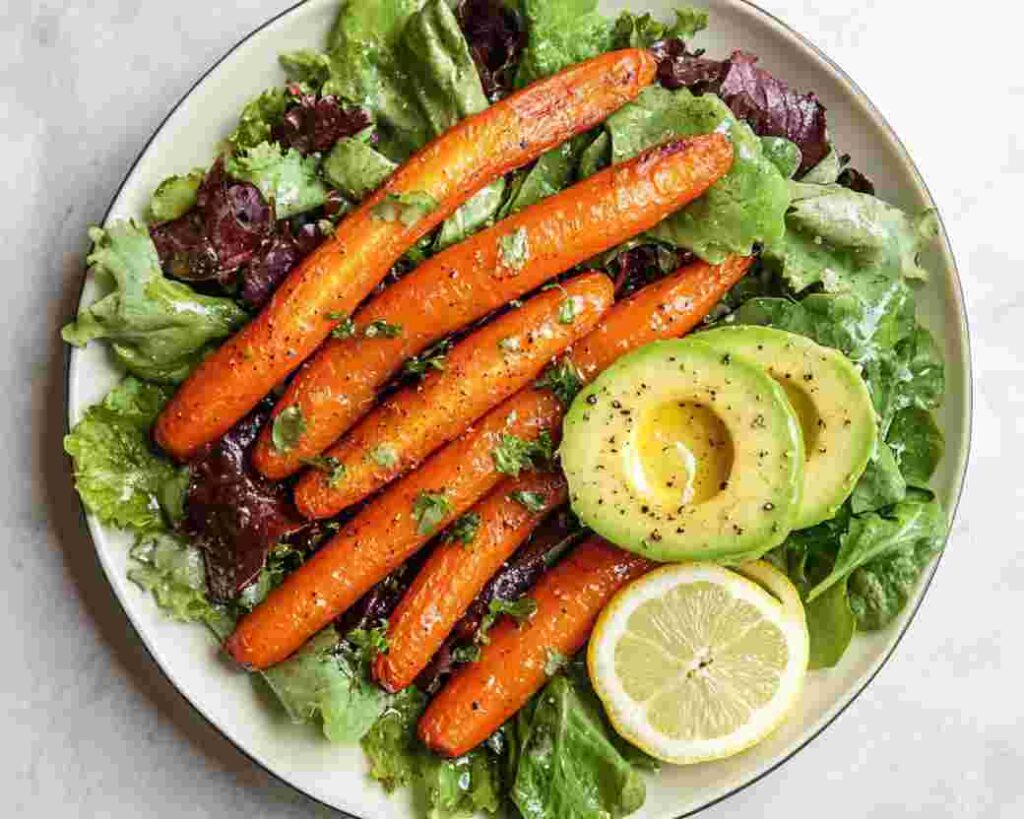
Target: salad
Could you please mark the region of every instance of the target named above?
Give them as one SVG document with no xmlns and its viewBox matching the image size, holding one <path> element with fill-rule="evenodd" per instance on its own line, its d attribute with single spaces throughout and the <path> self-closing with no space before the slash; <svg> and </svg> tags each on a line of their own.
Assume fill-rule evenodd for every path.
<svg viewBox="0 0 1024 819">
<path fill-rule="evenodd" d="M 204 625 L 241 672 L 270 689 L 290 718 L 319 727 L 327 741 L 362 744 L 370 776 L 388 790 L 417 789 L 416 804 L 435 818 L 511 810 L 529 819 L 627 815 L 643 806 L 646 774 L 662 764 L 697 764 L 741 752 L 771 734 L 798 700 L 805 676 L 837 666 L 857 632 L 883 629 L 899 614 L 946 535 L 946 515 L 927 486 L 944 448 L 933 413 L 944 395 L 942 356 L 915 314 L 914 283 L 927 277 L 917 256 L 938 229 L 933 213 L 909 214 L 876 197 L 872 183 L 830 139 L 825 106 L 766 71 L 753 54 L 709 55 L 696 46 L 708 13 L 684 6 L 671 22 L 628 12 L 609 20 L 588 0 L 343 0 L 323 47 L 280 55 L 284 81 L 249 101 L 210 167 L 178 170 L 155 189 L 146 213 L 92 230 L 88 268 L 105 292 L 62 330 L 68 344 L 106 343 L 125 377 L 64 439 L 84 506 L 103 524 L 134 532 L 129 575 L 172 618 Z"/>
</svg>

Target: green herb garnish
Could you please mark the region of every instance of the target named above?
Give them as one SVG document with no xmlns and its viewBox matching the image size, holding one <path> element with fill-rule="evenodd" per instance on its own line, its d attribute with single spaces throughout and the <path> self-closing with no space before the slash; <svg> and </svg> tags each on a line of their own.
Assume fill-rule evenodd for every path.
<svg viewBox="0 0 1024 819">
<path fill-rule="evenodd" d="M 271 438 L 274 447 L 279 453 L 284 453 L 293 449 L 298 443 L 306 429 L 306 422 L 300 407 L 296 405 L 291 405 L 280 412 L 273 421 Z"/>
<path fill-rule="evenodd" d="M 499 260 L 506 267 L 518 272 L 524 267 L 529 257 L 528 235 L 526 229 L 521 227 L 514 231 L 501 237 L 499 241 Z"/>
<path fill-rule="evenodd" d="M 528 441 L 509 433 L 503 433 L 499 444 L 492 449 L 491 453 L 497 472 L 516 477 L 525 469 L 531 469 L 548 464 L 552 460 L 554 447 L 550 434 L 544 430 L 535 441 Z"/>
<path fill-rule="evenodd" d="M 583 380 L 578 370 L 570 358 L 566 357 L 548 367 L 534 386 L 539 389 L 549 389 L 564 406 L 569 406 L 583 385 Z"/>
<path fill-rule="evenodd" d="M 460 517 L 449 526 L 444 535 L 444 539 L 450 542 L 459 541 L 465 546 L 471 544 L 475 539 L 478 533 L 481 521 L 479 514 L 473 512 L 469 512 Z"/>
<path fill-rule="evenodd" d="M 367 338 L 396 338 L 402 334 L 402 325 L 391 323 L 383 319 L 377 319 L 366 325 L 363 329 L 363 335 Z"/>
<path fill-rule="evenodd" d="M 432 534 L 438 527 L 445 517 L 451 513 L 452 509 L 451 503 L 443 492 L 432 492 L 420 491 L 413 504 L 412 515 L 417 524 L 417 532 L 424 536 Z"/>
<path fill-rule="evenodd" d="M 521 490 L 512 491 L 508 496 L 510 499 L 518 503 L 532 513 L 541 513 L 546 507 L 544 496 L 537 492 Z"/>
</svg>

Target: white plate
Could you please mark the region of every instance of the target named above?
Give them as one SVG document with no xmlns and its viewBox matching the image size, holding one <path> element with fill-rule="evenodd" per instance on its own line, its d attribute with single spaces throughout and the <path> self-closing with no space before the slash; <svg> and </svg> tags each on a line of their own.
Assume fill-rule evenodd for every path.
<svg viewBox="0 0 1024 819">
<path fill-rule="evenodd" d="M 360 748 L 331 746 L 312 728 L 291 725 L 258 695 L 246 677 L 221 660 L 206 630 L 165 620 L 151 599 L 126 579 L 127 536 L 101 526 L 90 515 L 88 523 L 105 572 L 127 614 L 158 665 L 193 706 L 257 763 L 311 797 L 359 817 L 407 817 L 413 815 L 406 793 L 389 797 L 366 774 L 366 765 Z M 244 39 L 207 73 L 169 115 L 137 160 L 111 206 L 107 219 L 140 216 L 154 187 L 168 174 L 208 165 L 219 142 L 233 127 L 242 105 L 259 91 L 283 81 L 275 59 L 279 51 L 319 45 L 332 19 L 337 0 L 311 0 L 280 15 Z M 758 55 L 767 68 L 799 89 L 815 91 L 828 107 L 829 125 L 835 141 L 877 183 L 880 195 L 910 209 L 935 206 L 908 155 L 885 121 L 848 77 L 804 39 L 761 10 L 741 0 L 709 0 L 713 24 L 697 43 L 716 56 L 740 47 Z M 889 656 L 908 625 L 930 579 L 930 572 L 899 621 L 880 633 L 858 636 L 837 669 L 812 673 L 799 709 L 771 739 L 733 759 L 690 768 L 667 768 L 649 780 L 647 802 L 639 817 L 677 817 L 703 808 L 761 777 L 813 738 L 855 698 Z M 951 515 L 960 491 L 967 455 L 970 427 L 969 353 L 965 315 L 954 261 L 944 236 L 941 244 L 925 259 L 933 277 L 919 294 L 919 313 L 941 344 L 947 365 L 947 395 L 939 417 L 948 448 L 933 485 Z M 100 344 L 71 353 L 69 376 L 69 419 L 72 424 L 116 383 L 120 375 Z M 675 0 L 647 0 L 647 7 L 669 19 Z M 82 299 L 89 304 L 97 293 L 88 281 Z M 606 2 L 606 12 L 621 4 Z"/>
</svg>

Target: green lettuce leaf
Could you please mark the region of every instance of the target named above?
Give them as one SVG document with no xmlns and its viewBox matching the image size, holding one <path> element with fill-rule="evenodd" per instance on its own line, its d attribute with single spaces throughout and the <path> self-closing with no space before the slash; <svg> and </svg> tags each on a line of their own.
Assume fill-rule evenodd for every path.
<svg viewBox="0 0 1024 819">
<path fill-rule="evenodd" d="M 918 263 L 918 256 L 923 247 L 937 234 L 937 222 L 933 212 L 911 216 L 875 197 L 849 190 L 838 185 L 819 185 L 800 182 L 791 184 L 792 207 L 786 216 L 786 232 L 766 244 L 765 257 L 776 265 L 793 290 L 798 292 L 820 281 L 830 292 L 856 286 L 857 279 L 867 275 L 921 279 L 928 275 Z"/>
<path fill-rule="evenodd" d="M 521 0 L 519 6 L 526 22 L 528 37 L 516 76 L 516 85 L 521 87 L 557 72 L 566 67 L 610 50 L 615 42 L 615 25 L 597 10 L 597 0 L 562 0 L 556 3 L 549 0 Z"/>
<path fill-rule="evenodd" d="M 354 742 L 365 736 L 380 716 L 386 705 L 386 693 L 369 680 L 365 660 L 345 641 L 340 638 L 332 625 L 315 636 L 292 657 L 264 671 L 262 675 L 293 721 L 303 723 L 320 720 L 326 737 L 333 742 Z"/>
<path fill-rule="evenodd" d="M 761 138 L 762 147 L 766 158 L 773 163 L 783 177 L 788 179 L 793 177 L 802 162 L 802 154 L 798 145 L 783 137 L 767 136 Z"/>
<path fill-rule="evenodd" d="M 247 319 L 245 312 L 233 300 L 198 294 L 187 285 L 164 277 L 154 245 L 147 231 L 133 222 L 115 222 L 106 230 L 94 228 L 89 231 L 95 245 L 87 261 L 98 280 L 112 292 L 80 311 L 76 321 L 62 328 L 64 341 L 81 347 L 94 339 L 109 339 L 115 356 L 129 372 L 147 380 L 175 383 L 184 379 L 213 343 L 228 336 Z"/>
<path fill-rule="evenodd" d="M 150 592 L 161 609 L 173 619 L 185 622 L 203 622 L 218 632 L 227 618 L 225 614 L 213 606 L 208 600 L 203 558 L 200 551 L 181 538 L 167 534 L 140 537 L 130 551 L 127 577 L 142 588 Z"/>
<path fill-rule="evenodd" d="M 261 192 L 266 200 L 274 205 L 277 219 L 284 219 L 315 208 L 324 203 L 327 190 L 318 173 L 319 160 L 314 156 L 304 157 L 294 148 L 285 151 L 276 143 L 264 142 L 227 160 L 226 169 L 231 176 L 254 184 Z"/>
<path fill-rule="evenodd" d="M 872 513 L 852 518 L 848 529 L 840 538 L 840 546 L 832 571 L 808 592 L 808 600 L 812 601 L 834 585 L 846 579 L 857 569 L 879 558 L 896 552 L 933 553 L 940 549 L 946 533 L 946 518 L 940 505 L 926 493 L 915 491 L 908 494 L 907 499 L 886 510 L 884 514 Z"/>
<path fill-rule="evenodd" d="M 382 185 L 391 175 L 398 165 L 374 149 L 365 139 L 358 137 L 342 137 L 334 146 L 323 162 L 323 173 L 328 182 L 350 199 L 358 202 Z"/>
<path fill-rule="evenodd" d="M 319 90 L 331 76 L 331 60 L 327 55 L 312 49 L 303 49 L 279 55 L 279 62 L 289 82 L 298 82 L 313 90 Z"/>
<path fill-rule="evenodd" d="M 896 413 L 888 430 L 886 442 L 894 454 L 895 459 L 907 485 L 922 488 L 926 487 L 942 456 L 944 449 L 944 438 L 931 413 L 917 406 L 909 406 Z"/>
<path fill-rule="evenodd" d="M 393 697 L 379 718 L 361 740 L 361 745 L 369 760 L 371 774 L 389 793 L 404 785 L 416 788 L 419 803 L 425 806 L 427 815 L 433 819 L 445 819 L 471 816 L 480 811 L 496 813 L 504 800 L 501 757 L 489 743 L 457 759 L 445 759 L 427 750 L 416 735 L 416 724 L 426 703 L 426 697 L 413 686 Z"/>
<path fill-rule="evenodd" d="M 152 195 L 149 207 L 150 216 L 154 222 L 167 222 L 178 218 L 193 208 L 196 202 L 198 189 L 205 175 L 205 170 L 201 169 L 194 169 L 185 176 L 171 176 L 162 181 Z"/>
<path fill-rule="evenodd" d="M 615 24 L 614 35 L 614 48 L 648 48 L 656 42 L 664 39 L 677 38 L 688 41 L 708 26 L 709 16 L 708 10 L 689 6 L 675 10 L 675 21 L 669 25 L 658 21 L 649 13 L 637 15 L 627 11 L 621 13 Z"/>
<path fill-rule="evenodd" d="M 734 144 L 735 158 L 731 170 L 701 197 L 654 228 L 648 236 L 669 245 L 689 249 L 707 261 L 717 264 L 733 253 L 749 255 L 755 243 L 773 244 L 781 240 L 785 229 L 784 219 L 789 202 L 788 184 L 774 164 L 765 156 L 762 143 L 745 123 L 738 122 L 725 104 L 713 95 L 694 96 L 687 90 L 670 91 L 659 86 L 645 88 L 638 98 L 609 117 L 605 125 L 611 138 L 612 162 L 620 162 L 669 139 L 721 131 L 726 132 Z"/>
<path fill-rule="evenodd" d="M 270 140 L 272 128 L 282 117 L 286 109 L 287 96 L 285 88 L 273 88 L 265 91 L 248 103 L 243 109 L 237 127 L 228 138 L 228 142 L 235 151 L 240 151 L 255 147 L 262 143 Z"/>
<path fill-rule="evenodd" d="M 563 819 L 586 816 L 622 817 L 638 809 L 646 798 L 644 781 L 618 750 L 595 697 L 589 689 L 561 674 L 551 679 L 538 695 L 527 718 L 528 728 L 521 729 L 512 799 L 525 819 Z"/>
<path fill-rule="evenodd" d="M 574 172 L 581 152 L 587 145 L 587 137 L 577 137 L 541 155 L 532 167 L 516 175 L 510 186 L 509 194 L 498 215 L 502 219 L 561 191 L 572 182 Z"/>
<path fill-rule="evenodd" d="M 89 408 L 64 441 L 64 449 L 73 459 L 76 488 L 85 506 L 103 522 L 141 532 L 159 532 L 180 516 L 188 473 L 154 452 L 150 444 L 148 428 L 171 395 L 167 388 L 127 377 L 99 404 Z"/>
</svg>

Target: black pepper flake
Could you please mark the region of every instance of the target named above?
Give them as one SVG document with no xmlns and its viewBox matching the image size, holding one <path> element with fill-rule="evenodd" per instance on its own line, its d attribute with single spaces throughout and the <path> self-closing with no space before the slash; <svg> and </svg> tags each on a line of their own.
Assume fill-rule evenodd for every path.
<svg viewBox="0 0 1024 819">
<path fill-rule="evenodd" d="M 613 399 L 611 403 L 611 406 L 615 409 L 620 409 L 622 405 L 621 406 L 621 402 L 617 399 Z"/>
<path fill-rule="evenodd" d="M 594 394 L 590 394 L 585 398 L 585 402 L 590 405 L 595 405 L 597 402 L 597 396 Z"/>
<path fill-rule="evenodd" d="M 764 511 L 772 511 L 775 509 L 775 505 L 771 502 L 766 502 L 763 506 Z"/>
</svg>

